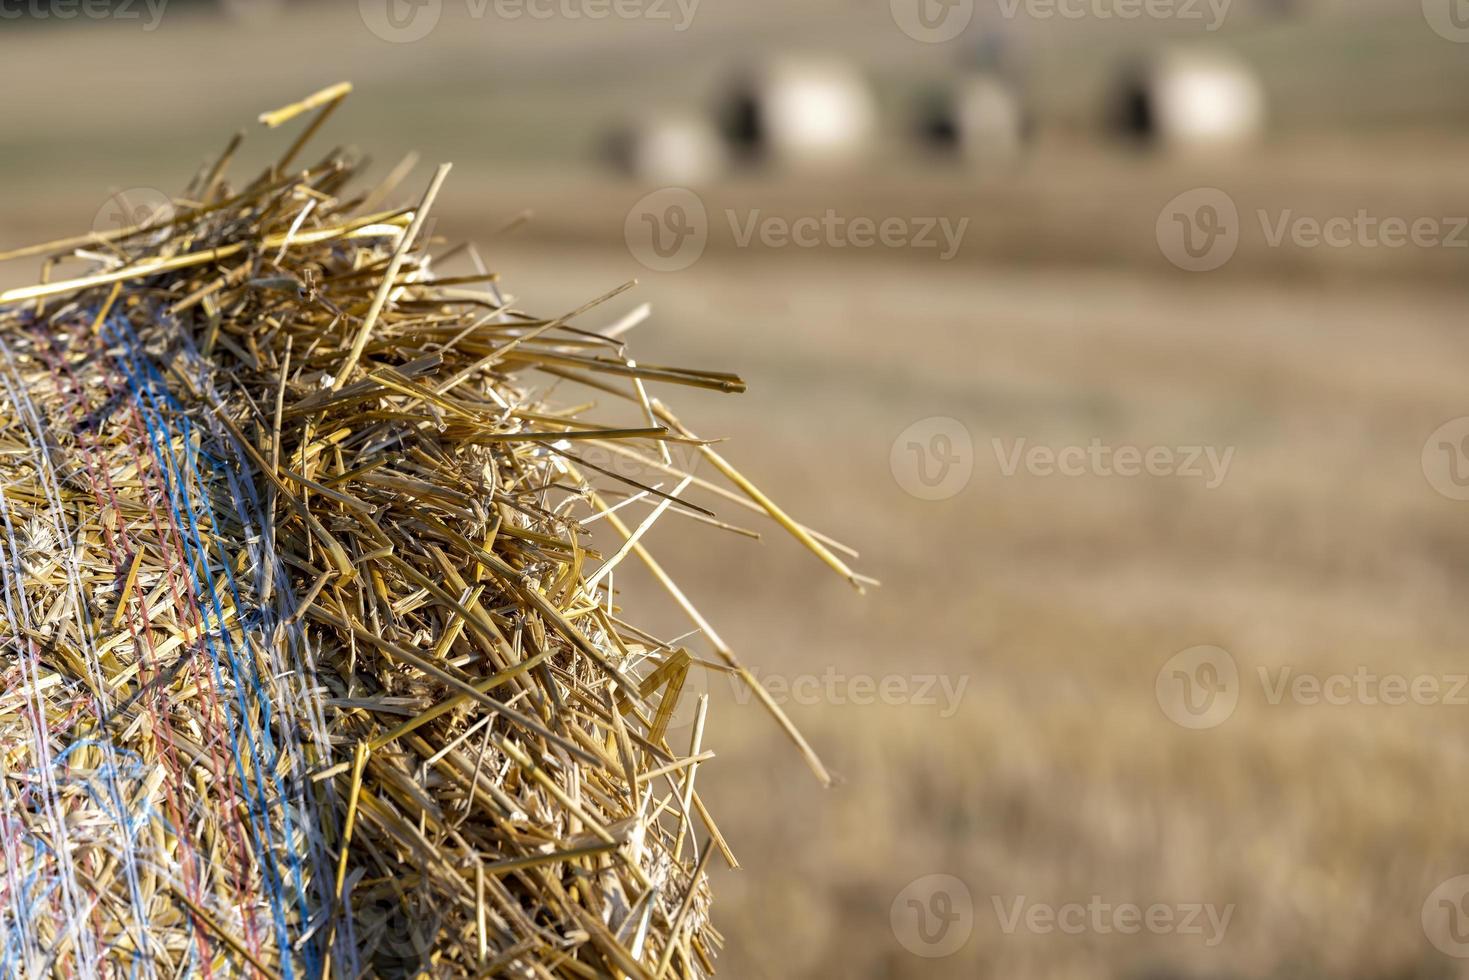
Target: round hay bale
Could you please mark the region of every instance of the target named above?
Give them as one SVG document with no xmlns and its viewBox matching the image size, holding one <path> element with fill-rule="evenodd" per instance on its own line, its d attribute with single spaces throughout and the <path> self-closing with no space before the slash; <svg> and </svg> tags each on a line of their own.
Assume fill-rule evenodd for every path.
<svg viewBox="0 0 1469 980">
<path fill-rule="evenodd" d="M 613 602 L 624 567 L 646 564 L 697 627 L 703 617 L 638 542 L 657 519 L 693 514 L 723 524 L 695 495 L 740 502 L 786 527 L 856 587 L 866 581 L 773 503 L 645 389 L 745 390 L 736 374 L 641 364 L 623 355 L 624 320 L 603 334 L 584 316 L 621 289 L 554 320 L 513 313 L 484 267 L 456 276 L 432 241 L 430 212 L 451 167 L 441 164 L 414 209 L 375 210 L 370 192 L 350 185 L 363 165 L 336 152 L 314 166 L 291 167 L 300 137 L 265 175 L 237 182 L 227 176 L 237 141 L 196 175 L 161 227 L 130 198 L 113 226 L 9 252 L 79 273 L 0 292 L 0 763 L 0 814 L 7 872 L 0 911 L 6 977 L 477 977 L 707 979 L 723 942 L 711 919 L 710 862 L 738 863 L 694 787 L 713 754 L 706 668 L 748 688 L 825 786 L 832 776 L 749 669 L 704 625 L 716 664 L 630 624 Z M 343 82 L 259 118 L 312 132 L 352 89 Z M 610 410 L 557 394 L 566 383 L 627 404 Z"/>
<path fill-rule="evenodd" d="M 1021 152 L 1028 135 L 1028 121 L 1023 99 L 1008 81 L 993 74 L 976 74 L 959 79 L 936 99 L 923 123 L 923 138 L 935 149 L 956 155 L 969 162 L 979 164 L 1011 160 Z"/>
<path fill-rule="evenodd" d="M 610 147 L 611 160 L 619 171 L 640 182 L 662 185 L 686 185 L 706 183 L 719 176 L 725 164 L 725 151 L 718 132 L 712 124 L 695 116 L 683 115 L 651 115 L 629 122 L 613 135 Z"/>
<path fill-rule="evenodd" d="M 725 133 L 735 151 L 744 158 L 788 168 L 826 168 L 851 165 L 864 156 L 872 141 L 876 124 L 876 112 L 867 82 L 856 69 L 841 61 L 791 57 L 739 73 L 726 92 L 723 118 Z"/>
<path fill-rule="evenodd" d="M 1264 88 L 1248 65 L 1219 52 L 1203 53 L 1169 52 L 1134 64 L 1125 71 L 1117 92 L 1113 126 L 1124 136 L 1144 144 L 1172 150 L 1193 150 L 1245 145 L 1258 140 L 1264 130 L 1266 110 Z"/>
</svg>

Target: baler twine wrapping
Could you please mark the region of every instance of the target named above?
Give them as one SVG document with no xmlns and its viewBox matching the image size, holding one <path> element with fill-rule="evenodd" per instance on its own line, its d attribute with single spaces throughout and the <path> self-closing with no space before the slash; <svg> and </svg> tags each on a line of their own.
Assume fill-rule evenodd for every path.
<svg viewBox="0 0 1469 980">
<path fill-rule="evenodd" d="M 408 168 L 365 195 L 347 189 L 358 166 L 340 149 L 301 171 L 290 165 L 351 88 L 344 83 L 261 118 L 272 128 L 316 111 L 277 165 L 237 192 L 225 176 L 240 137 L 180 195 L 168 220 L 19 250 L 0 258 L 47 255 L 41 284 L 0 293 L 0 639 L 0 846 L 0 973 L 25 977 L 332 976 L 707 977 L 722 940 L 710 919 L 709 859 L 735 860 L 695 785 L 706 750 L 707 696 L 696 699 L 690 742 L 674 745 L 672 722 L 691 670 L 717 670 L 749 685 L 824 782 L 831 779 L 809 745 L 642 543 L 646 530 L 666 515 L 732 528 L 684 495 L 693 489 L 774 520 L 860 589 L 846 548 L 791 519 L 647 391 L 653 382 L 738 393 L 738 376 L 634 362 L 619 339 L 636 316 L 601 333 L 571 324 L 609 296 L 553 320 L 517 311 L 470 249 L 430 256 L 427 213 L 449 169 L 441 168 L 417 208 L 374 212 Z M 636 557 L 713 647 L 712 662 L 627 623 L 616 601 L 615 569 Z M 551 396 L 577 386 L 626 406 L 633 422 L 596 422 Z M 672 445 L 711 465 L 728 487 L 676 466 Z M 610 556 L 590 547 L 591 525 L 605 523 L 621 541 Z M 438 277 L 434 265 L 468 253 L 476 274 Z M 595 460 L 633 462 L 647 483 Z M 53 279 L 64 261 L 88 264 L 82 275 Z"/>
</svg>

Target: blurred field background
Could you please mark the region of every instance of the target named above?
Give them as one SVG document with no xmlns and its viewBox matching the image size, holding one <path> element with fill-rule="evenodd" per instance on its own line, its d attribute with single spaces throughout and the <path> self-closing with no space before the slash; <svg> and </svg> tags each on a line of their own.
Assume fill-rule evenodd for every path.
<svg viewBox="0 0 1469 980">
<path fill-rule="evenodd" d="M 629 338 L 639 360 L 738 371 L 749 394 L 679 398 L 685 420 L 703 434 L 732 437 L 726 454 L 795 515 L 861 550 L 860 569 L 885 583 L 863 599 L 778 535 L 758 546 L 686 521 L 656 529 L 653 551 L 760 676 L 924 677 L 965 684 L 960 705 L 855 704 L 845 695 L 787 707 L 842 783 L 824 792 L 763 713 L 711 682 L 714 760 L 698 781 L 744 867 L 716 879 L 716 921 L 729 939 L 721 975 L 737 978 L 876 977 L 1358 978 L 1372 980 L 1469 976 L 1427 939 L 1419 916 L 1437 884 L 1469 870 L 1469 706 L 1269 705 L 1255 670 L 1450 676 L 1468 669 L 1469 506 L 1434 492 L 1419 460 L 1430 432 L 1469 411 L 1466 249 L 1267 248 L 1256 227 L 1224 270 L 1190 276 L 1161 256 L 1153 228 L 1164 203 L 1195 186 L 1222 187 L 1247 211 L 1414 217 L 1469 215 L 1469 48 L 1434 34 L 1415 1 L 1369 0 L 1283 4 L 1238 0 L 1217 34 L 1179 23 L 1005 20 L 984 2 L 959 40 L 922 45 L 898 31 L 885 1 L 702 0 L 687 31 L 651 21 L 475 18 L 449 0 L 438 28 L 418 43 L 388 44 L 365 29 L 356 4 L 280 4 L 272 16 L 229 17 L 208 3 L 171 4 L 153 31 L 129 20 L 1 23 L 0 249 L 90 229 L 117 189 L 179 190 L 237 127 L 251 129 L 236 172 L 251 173 L 285 144 L 252 124 L 256 113 L 343 78 L 358 86 L 319 141 L 358 144 L 383 174 L 409 149 L 424 157 L 394 203 L 414 200 L 436 161 L 454 161 L 435 233 L 474 240 L 521 308 L 559 314 L 635 276 L 641 285 L 579 325 L 598 328 L 646 301 L 654 315 Z M 711 212 L 969 218 L 963 249 L 949 262 L 921 249 L 740 248 L 718 216 L 704 257 L 680 273 L 650 273 L 628 253 L 623 219 L 648 188 L 609 171 L 599 153 L 610 127 L 653 106 L 707 107 L 739 64 L 787 48 L 843 56 L 868 75 L 881 108 L 882 140 L 858 169 L 841 177 L 738 171 L 698 190 Z M 1176 159 L 1117 145 L 1102 130 L 1103 102 L 1124 58 L 1170 40 L 1227 44 L 1257 70 L 1269 97 L 1270 134 L 1251 152 Z M 914 104 L 996 34 L 1014 49 L 1037 127 L 1031 148 L 1011 164 L 976 171 L 926 154 L 910 139 Z M 1218 446 L 1236 450 L 1226 480 L 1003 475 L 994 441 L 1048 445 Z M 1004 933 L 993 902 L 1086 903 L 1094 894 L 1109 902 L 1235 905 L 1227 936 Z M 1174 653 L 1208 643 L 1231 651 L 1245 680 L 1236 714 L 1213 731 L 1185 731 L 1159 709 L 1154 678 Z M 900 432 L 933 415 L 957 418 L 973 437 L 973 479 L 957 497 L 931 503 L 906 494 L 889 460 Z M 973 935 L 948 958 L 917 957 L 896 936 L 889 912 L 910 881 L 941 872 L 962 880 L 973 898 Z M 620 573 L 625 604 L 672 638 L 688 628 L 649 579 Z M 0 265 L 0 286 L 35 276 L 24 262 Z"/>
</svg>

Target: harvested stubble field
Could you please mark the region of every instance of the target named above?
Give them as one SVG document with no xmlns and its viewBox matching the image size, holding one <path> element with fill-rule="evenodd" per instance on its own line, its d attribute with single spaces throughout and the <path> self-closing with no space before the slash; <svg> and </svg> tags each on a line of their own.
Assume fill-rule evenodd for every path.
<svg viewBox="0 0 1469 980">
<path fill-rule="evenodd" d="M 553 194 L 481 160 L 496 140 L 467 126 L 483 94 L 471 87 L 440 115 L 421 113 L 419 91 L 436 80 L 474 78 L 468 59 L 429 63 L 467 40 L 415 46 L 420 68 L 355 76 L 402 95 L 403 143 L 449 142 L 474 192 L 452 202 L 450 238 L 482 236 L 528 205 L 545 220 L 485 245 L 485 257 L 526 309 L 566 310 L 636 274 L 645 281 L 609 306 L 609 317 L 654 302 L 638 342 L 665 362 L 726 365 L 751 384 L 739 401 L 696 397 L 685 412 L 702 430 L 730 435 L 751 478 L 863 551 L 863 568 L 886 584 L 864 600 L 773 538 L 762 548 L 718 547 L 702 528 L 656 529 L 649 544 L 761 675 L 967 678 L 960 706 L 852 703 L 850 687 L 785 706 L 842 781 L 823 791 L 761 713 L 718 683 L 709 685 L 719 758 L 699 779 L 744 867 L 714 875 L 716 921 L 730 944 L 722 965 L 729 977 L 1121 977 L 1438 978 L 1469 974 L 1426 942 L 1419 913 L 1437 883 L 1467 871 L 1465 706 L 1270 704 L 1257 671 L 1450 677 L 1465 672 L 1469 511 L 1430 488 L 1419 464 L 1425 439 L 1442 421 L 1469 414 L 1463 370 L 1469 354 L 1457 257 L 1394 255 L 1295 254 L 1285 264 L 1247 255 L 1221 275 L 1186 279 L 1161 262 L 1149 234 L 1159 206 L 1181 188 L 1244 181 L 1243 202 L 1298 203 L 1307 186 L 1313 213 L 1351 213 L 1375 200 L 1410 215 L 1466 213 L 1465 195 L 1447 159 L 1460 144 L 1456 103 L 1418 120 L 1426 131 L 1312 132 L 1276 151 L 1294 163 L 1170 165 L 1130 179 L 1112 157 L 1045 156 L 1061 197 L 1120 168 L 1106 195 L 1087 195 L 1009 260 L 1002 235 L 944 265 L 895 254 L 773 253 L 716 246 L 688 272 L 647 276 L 620 242 L 621 217 L 639 191 L 574 174 Z M 74 195 L 75 179 L 121 187 L 162 182 L 146 133 L 160 110 L 91 105 L 78 128 L 29 142 L 8 186 L 36 191 L 0 246 L 65 233 L 104 204 Z M 991 442 L 1024 440 L 1050 446 L 1207 444 L 1236 450 L 1226 481 L 1211 491 L 1196 480 L 1004 475 Z M 1095 894 L 1107 901 L 1235 904 L 1226 940 L 1210 948 L 1197 936 L 1005 934 L 993 902 L 1084 903 Z M 1431 67 L 1461 56 L 1406 24 L 1352 33 L 1357 49 L 1392 50 L 1348 86 L 1318 86 L 1290 117 L 1299 122 L 1328 107 L 1387 115 L 1418 96 L 1448 100 Z M 1164 718 L 1153 695 L 1157 672 L 1174 653 L 1203 643 L 1228 648 L 1249 684 L 1234 717 L 1214 731 L 1188 732 Z M 892 441 L 912 422 L 937 414 L 961 419 L 973 435 L 975 477 L 961 495 L 937 504 L 908 497 L 889 470 Z M 889 925 L 890 903 L 911 880 L 934 872 L 959 876 L 974 895 L 975 934 L 954 958 L 924 961 L 901 947 Z M 501 91 L 482 107 L 529 157 L 541 105 L 591 113 L 551 84 L 520 102 Z M 962 186 L 933 206 L 973 217 L 981 235 L 988 208 L 1055 197 L 1019 179 L 987 191 Z M 505 39 L 476 42 L 505 57 L 506 86 L 537 54 Z M 100 128 L 136 147 L 108 164 L 86 154 Z M 889 200 L 933 187 L 928 173 L 888 178 Z M 819 205 L 868 200 L 867 184 L 821 188 Z M 744 184 L 712 190 L 713 204 L 771 200 Z M 677 610 L 647 606 L 653 632 L 681 633 Z M 639 62 L 654 42 L 635 36 L 606 61 Z M 183 29 L 157 42 L 183 59 L 200 57 Z M 577 77 L 620 77 L 613 64 L 578 59 Z M 618 587 L 654 603 L 657 585 L 625 575 Z M 58 49 L 33 44 L 16 65 L 37 68 Z M 212 136 L 202 103 L 179 126 Z M 342 55 L 366 68 L 381 50 L 367 45 Z M 223 78 L 208 83 L 209 98 L 236 98 Z M 1021 235 L 1038 226 L 1021 213 L 1003 221 Z M 1121 228 L 1123 237 L 1099 245 L 1088 236 Z M 541 140 L 581 146 L 560 130 Z"/>
<path fill-rule="evenodd" d="M 702 536 L 664 535 L 654 542 L 734 626 L 726 639 L 755 652 L 764 674 L 968 679 L 956 713 L 937 703 L 856 704 L 851 687 L 788 706 L 844 781 L 834 793 L 815 788 L 728 688 L 715 687 L 712 710 L 747 718 L 719 751 L 737 778 L 711 781 L 710 797 L 740 815 L 759 860 L 716 883 L 732 935 L 759 937 L 731 954 L 737 976 L 828 976 L 833 960 L 850 976 L 1161 976 L 1378 978 L 1459 976 L 1425 940 L 1418 918 L 1429 891 L 1469 861 L 1462 818 L 1465 706 L 1270 705 L 1261 675 L 1371 673 L 1450 678 L 1465 673 L 1462 604 L 1469 539 L 1461 506 L 1432 492 L 1419 467 L 1423 440 L 1443 421 L 1463 413 L 1462 293 L 1399 287 L 1340 289 L 1261 282 L 1248 288 L 1075 271 L 997 270 L 978 285 L 966 271 L 910 267 L 866 277 L 830 257 L 801 264 L 752 257 L 657 284 L 662 308 L 649 333 L 695 361 L 737 339 L 756 412 L 740 419 L 715 402 L 708 416 L 740 443 L 762 440 L 752 477 L 797 487 L 789 504 L 857 540 L 882 589 L 860 602 L 785 560 L 758 567 L 746 555 L 712 557 Z M 1005 935 L 992 902 L 1084 903 L 1095 894 L 1108 901 L 1236 904 L 1225 942 L 1208 949 L 1197 936 Z M 1200 480 L 1004 475 L 992 439 L 1008 454 L 1019 438 L 1050 446 L 1215 444 L 1236 449 L 1226 480 L 1213 491 Z M 967 491 L 944 503 L 913 501 L 892 479 L 888 451 L 904 425 L 941 411 L 965 420 L 975 436 L 975 472 Z M 1187 731 L 1167 721 L 1153 695 L 1156 675 L 1171 655 L 1202 643 L 1226 647 L 1238 661 L 1245 692 L 1233 717 L 1214 731 Z M 912 879 L 934 872 L 961 877 L 975 899 L 975 937 L 953 960 L 921 961 L 898 945 L 888 924 L 890 903 Z M 557 253 L 557 279 L 571 266 L 595 281 L 618 265 L 601 255 Z M 557 295 L 560 286 L 535 276 L 536 254 L 511 260 L 528 295 Z M 740 623 L 741 615 L 767 602 L 783 613 Z M 813 452 L 823 460 L 820 481 L 801 479 Z M 750 585 L 731 594 L 717 584 L 747 573 Z M 770 800 L 802 817 L 777 819 Z"/>
</svg>

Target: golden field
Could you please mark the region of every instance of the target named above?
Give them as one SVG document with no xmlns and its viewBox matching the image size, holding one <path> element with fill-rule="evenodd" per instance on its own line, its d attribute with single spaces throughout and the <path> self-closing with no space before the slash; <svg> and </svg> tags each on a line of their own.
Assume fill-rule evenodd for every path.
<svg viewBox="0 0 1469 980">
<path fill-rule="evenodd" d="M 343 77 L 359 88 L 327 133 L 363 145 L 384 172 L 408 148 L 425 158 L 403 195 L 414 196 L 438 159 L 456 161 L 436 234 L 472 238 L 522 308 L 558 314 L 635 277 L 641 285 L 578 324 L 594 330 L 647 301 L 654 314 L 629 337 L 639 360 L 738 371 L 751 390 L 739 397 L 677 393 L 682 416 L 794 515 L 860 550 L 856 568 L 884 583 L 862 597 L 778 534 L 759 544 L 672 517 L 652 532 L 653 550 L 748 664 L 775 687 L 840 784 L 823 791 L 769 719 L 717 677 L 709 681 L 713 760 L 698 781 L 744 867 L 715 880 L 727 977 L 1316 978 L 1383 980 L 1469 976 L 1469 963 L 1434 948 L 1421 919 L 1439 884 L 1469 871 L 1469 688 L 1453 693 L 1469 666 L 1469 505 L 1436 492 L 1424 467 L 1425 442 L 1444 422 L 1469 415 L 1466 248 L 1271 247 L 1255 213 L 1451 219 L 1469 213 L 1464 171 L 1469 49 L 1434 36 L 1416 13 L 1357 0 L 1303 24 L 1263 25 L 1241 3 L 1236 42 L 1255 57 L 1279 102 L 1271 142 L 1251 156 L 1169 161 L 1138 157 L 1099 141 L 1088 120 L 1110 56 L 1153 38 L 1071 24 L 1034 44 L 1041 137 L 1015 168 L 975 176 L 901 148 L 904 101 L 943 66 L 892 28 L 883 4 L 721 7 L 708 0 L 686 33 L 647 23 L 454 23 L 417 45 L 387 46 L 363 30 L 352 7 L 293 7 L 286 27 L 225 27 L 204 12 L 182 9 L 148 34 L 114 24 L 6 32 L 1 249 L 89 228 L 115 188 L 179 189 L 225 134 L 261 110 Z M 595 141 L 627 106 L 711 93 L 721 65 L 779 42 L 850 53 L 879 81 L 892 138 L 866 171 L 830 181 L 741 174 L 699 192 L 712 217 L 708 250 L 686 271 L 650 273 L 623 242 L 624 217 L 646 189 L 597 170 Z M 725 214 L 797 217 L 832 209 L 846 216 L 969 219 L 961 249 L 947 262 L 931 250 L 740 247 Z M 1245 216 L 1240 254 L 1216 274 L 1182 274 L 1159 253 L 1154 224 L 1168 200 L 1196 186 L 1227 189 Z M 1226 649 L 1238 666 L 1237 708 L 1217 727 L 1193 731 L 1172 722 L 1157 697 L 1159 673 L 1174 655 L 1203 645 Z M 1212 450 L 1229 464 L 1218 476 L 1048 473 L 1006 462 L 1022 446 Z M 1224 934 L 1102 927 L 1005 929 L 1017 904 L 1231 909 Z M 912 881 L 949 874 L 966 886 L 973 924 L 952 956 L 915 956 L 893 926 Z M 934 416 L 958 420 L 972 477 L 946 500 L 916 499 L 900 435 Z M 1343 704 L 1274 690 L 1281 679 L 1362 676 L 1433 680 L 1433 703 L 1371 704 L 1354 679 Z M 621 573 L 624 606 L 669 639 L 689 628 L 648 577 Z M 274 137 L 251 131 L 244 173 L 279 149 Z M 14 263 L 0 267 L 4 286 L 34 274 Z M 497 234 L 522 208 L 536 212 L 528 226 Z"/>
</svg>

